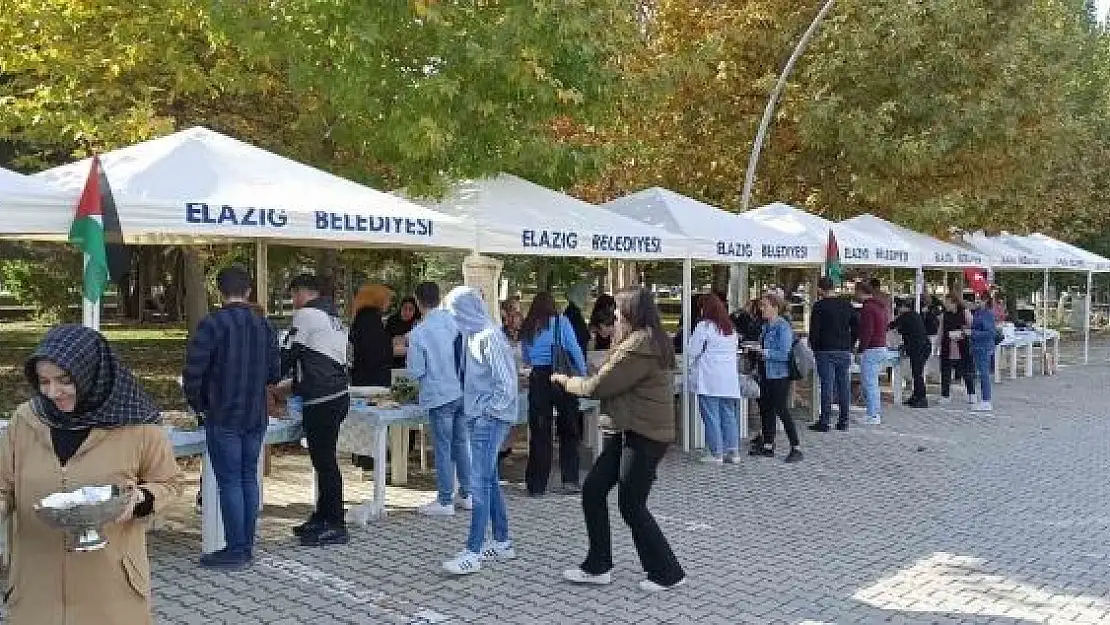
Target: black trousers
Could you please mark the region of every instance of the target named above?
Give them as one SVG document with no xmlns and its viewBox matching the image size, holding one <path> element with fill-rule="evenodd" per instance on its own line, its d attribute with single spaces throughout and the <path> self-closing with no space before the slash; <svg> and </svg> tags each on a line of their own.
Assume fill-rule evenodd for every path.
<svg viewBox="0 0 1110 625">
<path fill-rule="evenodd" d="M 344 395 L 338 398 L 314 405 L 304 405 L 303 410 L 303 426 L 311 462 L 316 474 L 317 484 L 317 499 L 313 518 L 335 525 L 342 525 L 344 521 L 343 492 L 342 478 L 336 455 L 337 440 L 341 423 L 347 417 L 350 401 L 349 396 Z"/>
<path fill-rule="evenodd" d="M 553 452 L 552 421 L 555 420 L 555 426 L 559 439 L 559 458 L 563 484 L 577 485 L 579 481 L 580 412 L 577 399 L 562 388 L 552 384 L 550 378 L 553 370 L 549 367 L 534 367 L 529 378 L 529 422 L 530 434 L 529 455 L 524 479 L 529 492 L 540 495 L 546 491 L 550 474 Z"/>
<path fill-rule="evenodd" d="M 926 400 L 927 394 L 924 373 L 927 361 L 931 352 L 931 347 L 926 346 L 908 354 L 910 362 L 913 388 L 910 401 L 915 402 Z"/>
<path fill-rule="evenodd" d="M 762 444 L 766 447 L 773 446 L 776 435 L 776 418 L 781 420 L 790 443 L 792 447 L 798 447 L 800 443 L 795 423 L 790 413 L 789 404 L 789 397 L 791 380 L 787 378 L 775 379 L 768 379 L 764 378 L 761 382 L 761 395 L 759 401 L 762 428 L 761 437 Z"/>
<path fill-rule="evenodd" d="M 618 486 L 618 508 L 623 519 L 630 529 L 641 564 L 649 580 L 664 586 L 670 586 L 684 578 L 685 574 L 669 544 L 647 506 L 647 500 L 657 475 L 656 470 L 666 452 L 668 444 L 651 440 L 633 432 L 606 434 L 603 449 L 583 483 L 582 504 L 589 541 L 589 551 L 581 567 L 584 572 L 595 575 L 609 572 L 613 567 L 608 500 L 608 495 L 614 486 Z"/>
<path fill-rule="evenodd" d="M 954 360 L 950 360 L 941 358 L 941 393 L 943 397 L 950 397 L 950 389 L 953 375 L 963 378 L 968 395 L 975 395 L 975 376 L 974 367 L 970 359 Z"/>
</svg>

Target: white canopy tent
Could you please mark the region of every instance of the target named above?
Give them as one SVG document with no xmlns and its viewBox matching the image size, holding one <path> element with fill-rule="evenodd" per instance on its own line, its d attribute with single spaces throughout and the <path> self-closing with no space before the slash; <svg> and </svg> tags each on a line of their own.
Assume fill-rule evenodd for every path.
<svg viewBox="0 0 1110 625">
<path fill-rule="evenodd" d="M 899 246 L 916 250 L 922 266 L 928 268 L 961 270 L 968 267 L 989 267 L 990 263 L 984 255 L 976 251 L 967 249 L 906 228 L 870 214 L 864 214 L 840 222 L 877 239 L 899 241 Z"/>
<path fill-rule="evenodd" d="M 476 248 L 483 253 L 489 253 L 645 260 L 684 259 L 690 254 L 689 241 L 685 236 L 602 210 L 597 206 L 503 172 L 495 177 L 459 182 L 442 200 L 429 205 L 436 210 L 476 226 L 478 231 Z"/>
<path fill-rule="evenodd" d="M 799 240 L 794 234 L 750 220 L 743 220 L 737 215 L 663 188 L 653 187 L 611 201 L 601 206 L 607 210 L 638 221 L 684 235 L 702 243 L 691 247 L 691 257 L 696 260 L 721 263 L 783 264 L 819 263 L 823 257 L 825 241 Z M 786 255 L 780 251 L 787 248 L 794 252 Z"/>
<path fill-rule="evenodd" d="M 0 238 L 26 238 L 38 240 L 65 240 L 73 218 L 79 192 L 64 191 L 38 179 L 0 168 L 0 214 L 4 215 L 0 222 Z"/>
<path fill-rule="evenodd" d="M 963 239 L 964 244 L 985 256 L 993 270 L 1030 271 L 1038 271 L 1048 269 L 1047 261 L 1040 256 L 1027 250 L 1015 247 L 1011 244 L 996 238 L 988 237 L 981 232 L 964 234 Z"/>
<path fill-rule="evenodd" d="M 383 246 L 473 249 L 475 242 L 475 226 L 386 193 L 381 192 L 201 127 L 196 127 L 100 155 L 101 162 L 115 199 L 125 243 L 186 244 L 257 240 L 303 245 L 350 247 Z M 72 194 L 80 193 L 88 175 L 91 159 L 47 170 L 34 176 Z M 72 220 L 72 205 L 65 211 Z"/>
<path fill-rule="evenodd" d="M 739 217 L 785 233 L 800 240 L 806 241 L 808 245 L 819 245 L 821 251 L 818 262 L 824 262 L 824 252 L 830 230 L 835 234 L 841 254 L 841 263 L 848 266 L 878 266 L 896 268 L 920 268 L 922 263 L 916 251 L 897 240 L 876 238 L 843 223 L 839 224 L 783 203 L 774 203 L 739 215 Z"/>
<path fill-rule="evenodd" d="M 1104 272 L 1110 272 L 1110 260 L 1104 257 L 1075 246 L 1040 233 L 1035 233 L 1024 237 L 1039 244 L 1048 249 L 1058 250 L 1065 253 L 1084 259 L 1086 262 L 1090 271 L 1101 273 Z"/>
</svg>

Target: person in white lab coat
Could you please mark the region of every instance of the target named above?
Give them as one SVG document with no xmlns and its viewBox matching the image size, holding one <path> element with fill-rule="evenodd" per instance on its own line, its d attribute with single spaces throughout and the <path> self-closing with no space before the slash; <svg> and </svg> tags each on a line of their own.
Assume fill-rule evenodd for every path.
<svg viewBox="0 0 1110 625">
<path fill-rule="evenodd" d="M 738 400 L 741 396 L 738 368 L 738 335 L 723 303 L 717 296 L 700 297 L 698 322 L 693 330 L 686 352 L 692 380 L 692 387 L 697 395 L 699 408 L 705 427 L 705 438 L 709 453 L 702 458 L 703 462 L 714 464 L 739 462 L 739 441 Z"/>
</svg>

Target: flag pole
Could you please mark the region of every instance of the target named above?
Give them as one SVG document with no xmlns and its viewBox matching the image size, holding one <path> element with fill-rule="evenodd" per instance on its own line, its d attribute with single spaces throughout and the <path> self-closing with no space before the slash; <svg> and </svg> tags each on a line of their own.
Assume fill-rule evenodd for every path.
<svg viewBox="0 0 1110 625">
<path fill-rule="evenodd" d="M 82 292 L 82 324 L 87 327 L 99 331 L 100 326 L 101 300 L 91 301 L 86 297 L 84 292 Z M 83 254 L 83 268 L 87 269 L 90 259 L 89 254 Z"/>
</svg>

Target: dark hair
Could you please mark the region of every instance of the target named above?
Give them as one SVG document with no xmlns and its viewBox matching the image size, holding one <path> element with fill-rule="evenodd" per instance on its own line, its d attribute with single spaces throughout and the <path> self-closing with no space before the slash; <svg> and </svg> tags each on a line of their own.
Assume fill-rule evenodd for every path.
<svg viewBox="0 0 1110 625">
<path fill-rule="evenodd" d="M 854 289 L 856 293 L 866 295 L 874 295 L 874 289 L 872 285 L 862 281 L 858 281 L 855 285 Z"/>
<path fill-rule="evenodd" d="M 437 284 L 433 282 L 422 282 L 416 286 L 414 291 L 415 297 L 419 304 L 429 309 L 437 307 L 441 302 L 441 297 L 440 290 Z"/>
<path fill-rule="evenodd" d="M 547 327 L 551 319 L 558 315 L 553 296 L 550 292 L 540 292 L 534 297 L 520 330 L 520 337 L 523 342 L 531 343 L 541 331 Z"/>
<path fill-rule="evenodd" d="M 294 278 L 291 282 L 289 287 L 291 291 L 300 290 L 308 291 L 320 294 L 321 290 L 320 279 L 315 275 L 307 273 L 302 273 Z"/>
<path fill-rule="evenodd" d="M 700 301 L 700 313 L 698 316 L 699 321 L 711 321 L 725 337 L 734 334 L 735 328 L 730 319 L 723 303 L 718 297 L 702 297 Z"/>
<path fill-rule="evenodd" d="M 655 347 L 660 366 L 666 369 L 673 369 L 675 365 L 675 355 L 672 341 L 663 329 L 660 314 L 652 293 L 648 290 L 640 288 L 622 291 L 617 296 L 615 301 L 623 322 L 632 330 L 646 329 Z"/>
<path fill-rule="evenodd" d="M 879 278 L 874 277 L 869 280 L 869 285 L 875 293 L 881 290 L 881 282 Z"/>
<path fill-rule="evenodd" d="M 219 292 L 225 298 L 246 298 L 251 289 L 251 279 L 249 273 L 244 267 L 237 265 L 233 265 L 222 269 L 218 272 L 216 279 Z"/>
<path fill-rule="evenodd" d="M 728 297 L 727 293 L 725 293 L 719 290 L 714 290 L 713 293 L 726 307 L 726 312 L 727 314 Z"/>
<path fill-rule="evenodd" d="M 962 298 L 953 293 L 950 292 L 945 295 L 943 299 L 950 301 L 956 305 L 956 312 L 962 312 L 965 308 L 964 302 Z"/>
<path fill-rule="evenodd" d="M 821 290 L 826 292 L 831 291 L 835 288 L 835 284 L 831 278 L 827 276 L 823 276 L 818 280 L 817 287 Z"/>
</svg>

